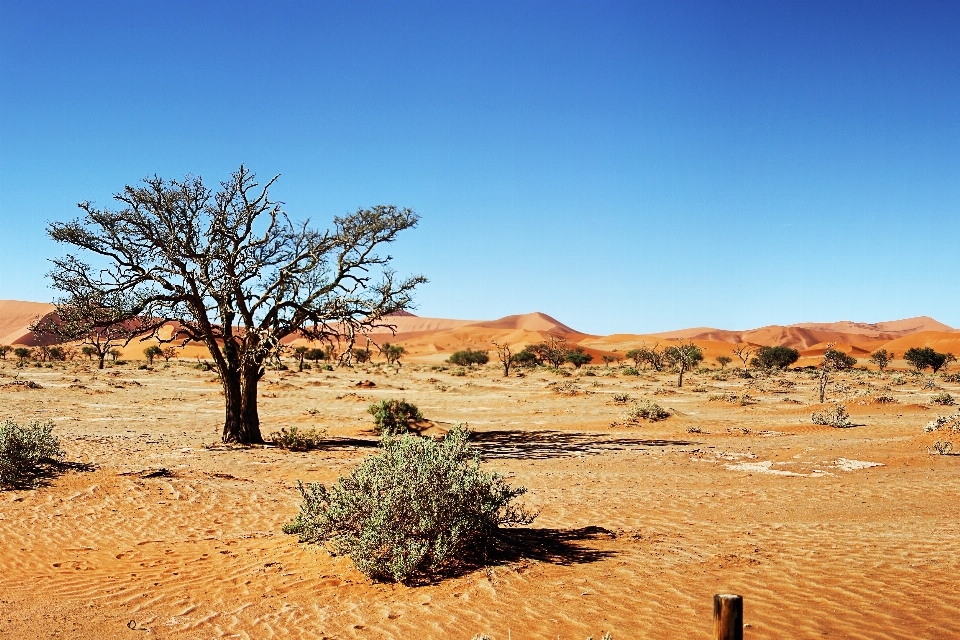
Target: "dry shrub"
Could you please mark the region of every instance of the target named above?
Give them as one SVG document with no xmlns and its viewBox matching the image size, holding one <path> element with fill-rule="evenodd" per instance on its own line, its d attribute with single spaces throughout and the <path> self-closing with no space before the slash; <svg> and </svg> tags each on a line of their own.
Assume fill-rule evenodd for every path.
<svg viewBox="0 0 960 640">
<path fill-rule="evenodd" d="M 59 462 L 63 455 L 58 438 L 51 433 L 54 426 L 52 421 L 43 422 L 35 421 L 24 427 L 7 418 L 0 427 L 0 486 L 7 488 L 19 488 L 31 486 L 46 467 Z"/>
<path fill-rule="evenodd" d="M 669 412 L 664 409 L 659 405 L 649 400 L 644 401 L 636 404 L 624 415 L 625 422 L 637 422 L 642 419 L 652 422 L 664 420 L 670 416 Z"/>
<path fill-rule="evenodd" d="M 844 405 L 840 404 L 835 404 L 832 410 L 823 412 L 812 412 L 811 419 L 814 424 L 839 428 L 843 428 L 853 426 L 847 413 Z"/>
<path fill-rule="evenodd" d="M 952 395 L 946 392 L 941 392 L 933 395 L 931 399 L 931 403 L 940 405 L 945 406 L 954 405 L 955 401 Z"/>
<path fill-rule="evenodd" d="M 735 404 L 741 406 L 746 406 L 759 403 L 760 402 L 745 392 L 741 394 L 729 392 L 731 393 L 715 394 L 711 394 L 707 399 L 711 402 L 721 402 L 729 404 Z"/>
<path fill-rule="evenodd" d="M 373 414 L 376 431 L 382 435 L 394 435 L 407 432 L 411 426 L 423 421 L 424 417 L 416 406 L 403 400 L 389 399 L 368 406 L 368 413 Z"/>
<path fill-rule="evenodd" d="M 498 538 L 500 527 L 531 523 L 536 516 L 513 502 L 527 491 L 524 487 L 511 487 L 498 473 L 481 470 L 479 453 L 468 445 L 469 430 L 459 424 L 440 441 L 405 434 L 397 438 L 384 436 L 379 452 L 367 458 L 347 476 L 328 487 L 318 483 L 298 484 L 303 501 L 295 521 L 284 526 L 284 532 L 298 535 L 301 542 L 323 543 L 335 555 L 348 555 L 359 570 L 371 578 L 402 582 L 408 582 L 455 568 L 469 559 L 483 557 L 489 543 Z"/>
<path fill-rule="evenodd" d="M 275 445 L 280 448 L 295 451 L 305 451 L 319 447 L 327 431 L 313 428 L 301 430 L 296 427 L 291 427 L 289 431 L 283 428 L 279 432 L 274 432 L 267 438 L 267 442 Z"/>
</svg>

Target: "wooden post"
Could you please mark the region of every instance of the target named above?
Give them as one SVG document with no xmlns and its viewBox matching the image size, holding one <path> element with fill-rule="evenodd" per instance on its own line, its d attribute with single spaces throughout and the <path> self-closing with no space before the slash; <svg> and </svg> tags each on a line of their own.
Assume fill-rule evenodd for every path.
<svg viewBox="0 0 960 640">
<path fill-rule="evenodd" d="M 714 626 L 714 640 L 743 640 L 743 601 L 742 596 L 729 594 L 715 594 L 714 599 L 714 608 L 713 612 Z"/>
</svg>

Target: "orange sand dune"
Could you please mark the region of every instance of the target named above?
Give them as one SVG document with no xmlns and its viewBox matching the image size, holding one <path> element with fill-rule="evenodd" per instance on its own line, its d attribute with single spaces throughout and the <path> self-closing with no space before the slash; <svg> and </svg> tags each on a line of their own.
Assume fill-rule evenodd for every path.
<svg viewBox="0 0 960 640">
<path fill-rule="evenodd" d="M 884 344 L 882 347 L 900 356 L 907 350 L 915 347 L 919 348 L 930 347 L 941 353 L 952 353 L 960 356 L 960 332 L 927 331 L 902 337 Z"/>
<path fill-rule="evenodd" d="M 843 321 L 831 323 L 799 323 L 790 326 L 796 327 L 877 337 L 883 334 L 892 334 L 907 335 L 927 331 L 953 332 L 958 331 L 925 315 L 913 318 L 868 324 L 848 321 Z"/>
<path fill-rule="evenodd" d="M 560 334 L 568 334 L 585 335 L 547 315 L 539 312 L 507 316 L 497 320 L 476 322 L 471 326 L 500 329 L 511 329 Z"/>
<path fill-rule="evenodd" d="M 8 300 L 0 300 L 0 344 L 10 345 L 15 344 L 35 344 L 32 334 L 28 327 L 38 318 L 45 315 L 54 309 L 53 304 Z"/>
</svg>

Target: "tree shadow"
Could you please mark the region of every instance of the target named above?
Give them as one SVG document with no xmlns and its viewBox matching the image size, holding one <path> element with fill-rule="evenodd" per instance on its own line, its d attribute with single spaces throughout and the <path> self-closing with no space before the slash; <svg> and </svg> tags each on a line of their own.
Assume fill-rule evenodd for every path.
<svg viewBox="0 0 960 640">
<path fill-rule="evenodd" d="M 598 455 L 612 451 L 633 450 L 640 450 L 653 447 L 686 446 L 698 444 L 694 441 L 613 437 L 604 434 L 594 433 L 545 430 L 532 431 L 510 430 L 474 432 L 470 437 L 485 459 L 542 459 L 591 455 Z"/>
<path fill-rule="evenodd" d="M 3 490 L 28 490 L 48 486 L 57 478 L 69 472 L 90 472 L 98 469 L 97 465 L 92 463 L 59 461 L 47 459 L 29 469 L 21 471 L 18 477 L 9 482 L 2 487 Z"/>
</svg>

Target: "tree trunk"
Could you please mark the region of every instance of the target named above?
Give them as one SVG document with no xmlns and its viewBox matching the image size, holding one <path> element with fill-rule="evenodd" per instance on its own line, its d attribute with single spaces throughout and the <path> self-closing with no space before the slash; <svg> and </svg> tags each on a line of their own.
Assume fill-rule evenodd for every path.
<svg viewBox="0 0 960 640">
<path fill-rule="evenodd" d="M 260 444 L 264 442 L 261 434 L 257 403 L 257 389 L 259 380 L 263 373 L 262 367 L 258 364 L 245 365 L 241 382 L 242 400 L 241 425 L 241 442 L 248 444 Z"/>
<path fill-rule="evenodd" d="M 98 368 L 102 370 L 103 369 L 105 368 L 105 358 L 107 354 L 105 352 L 101 352 L 98 356 L 99 360 L 99 364 Z"/>
<path fill-rule="evenodd" d="M 223 371 L 221 375 L 225 404 L 225 419 L 222 436 L 222 441 L 226 443 L 231 442 L 241 442 L 241 416 L 242 410 L 240 377 L 236 371 Z"/>
<path fill-rule="evenodd" d="M 683 379 L 684 369 L 681 367 L 679 371 L 678 388 L 682 388 Z"/>
</svg>

